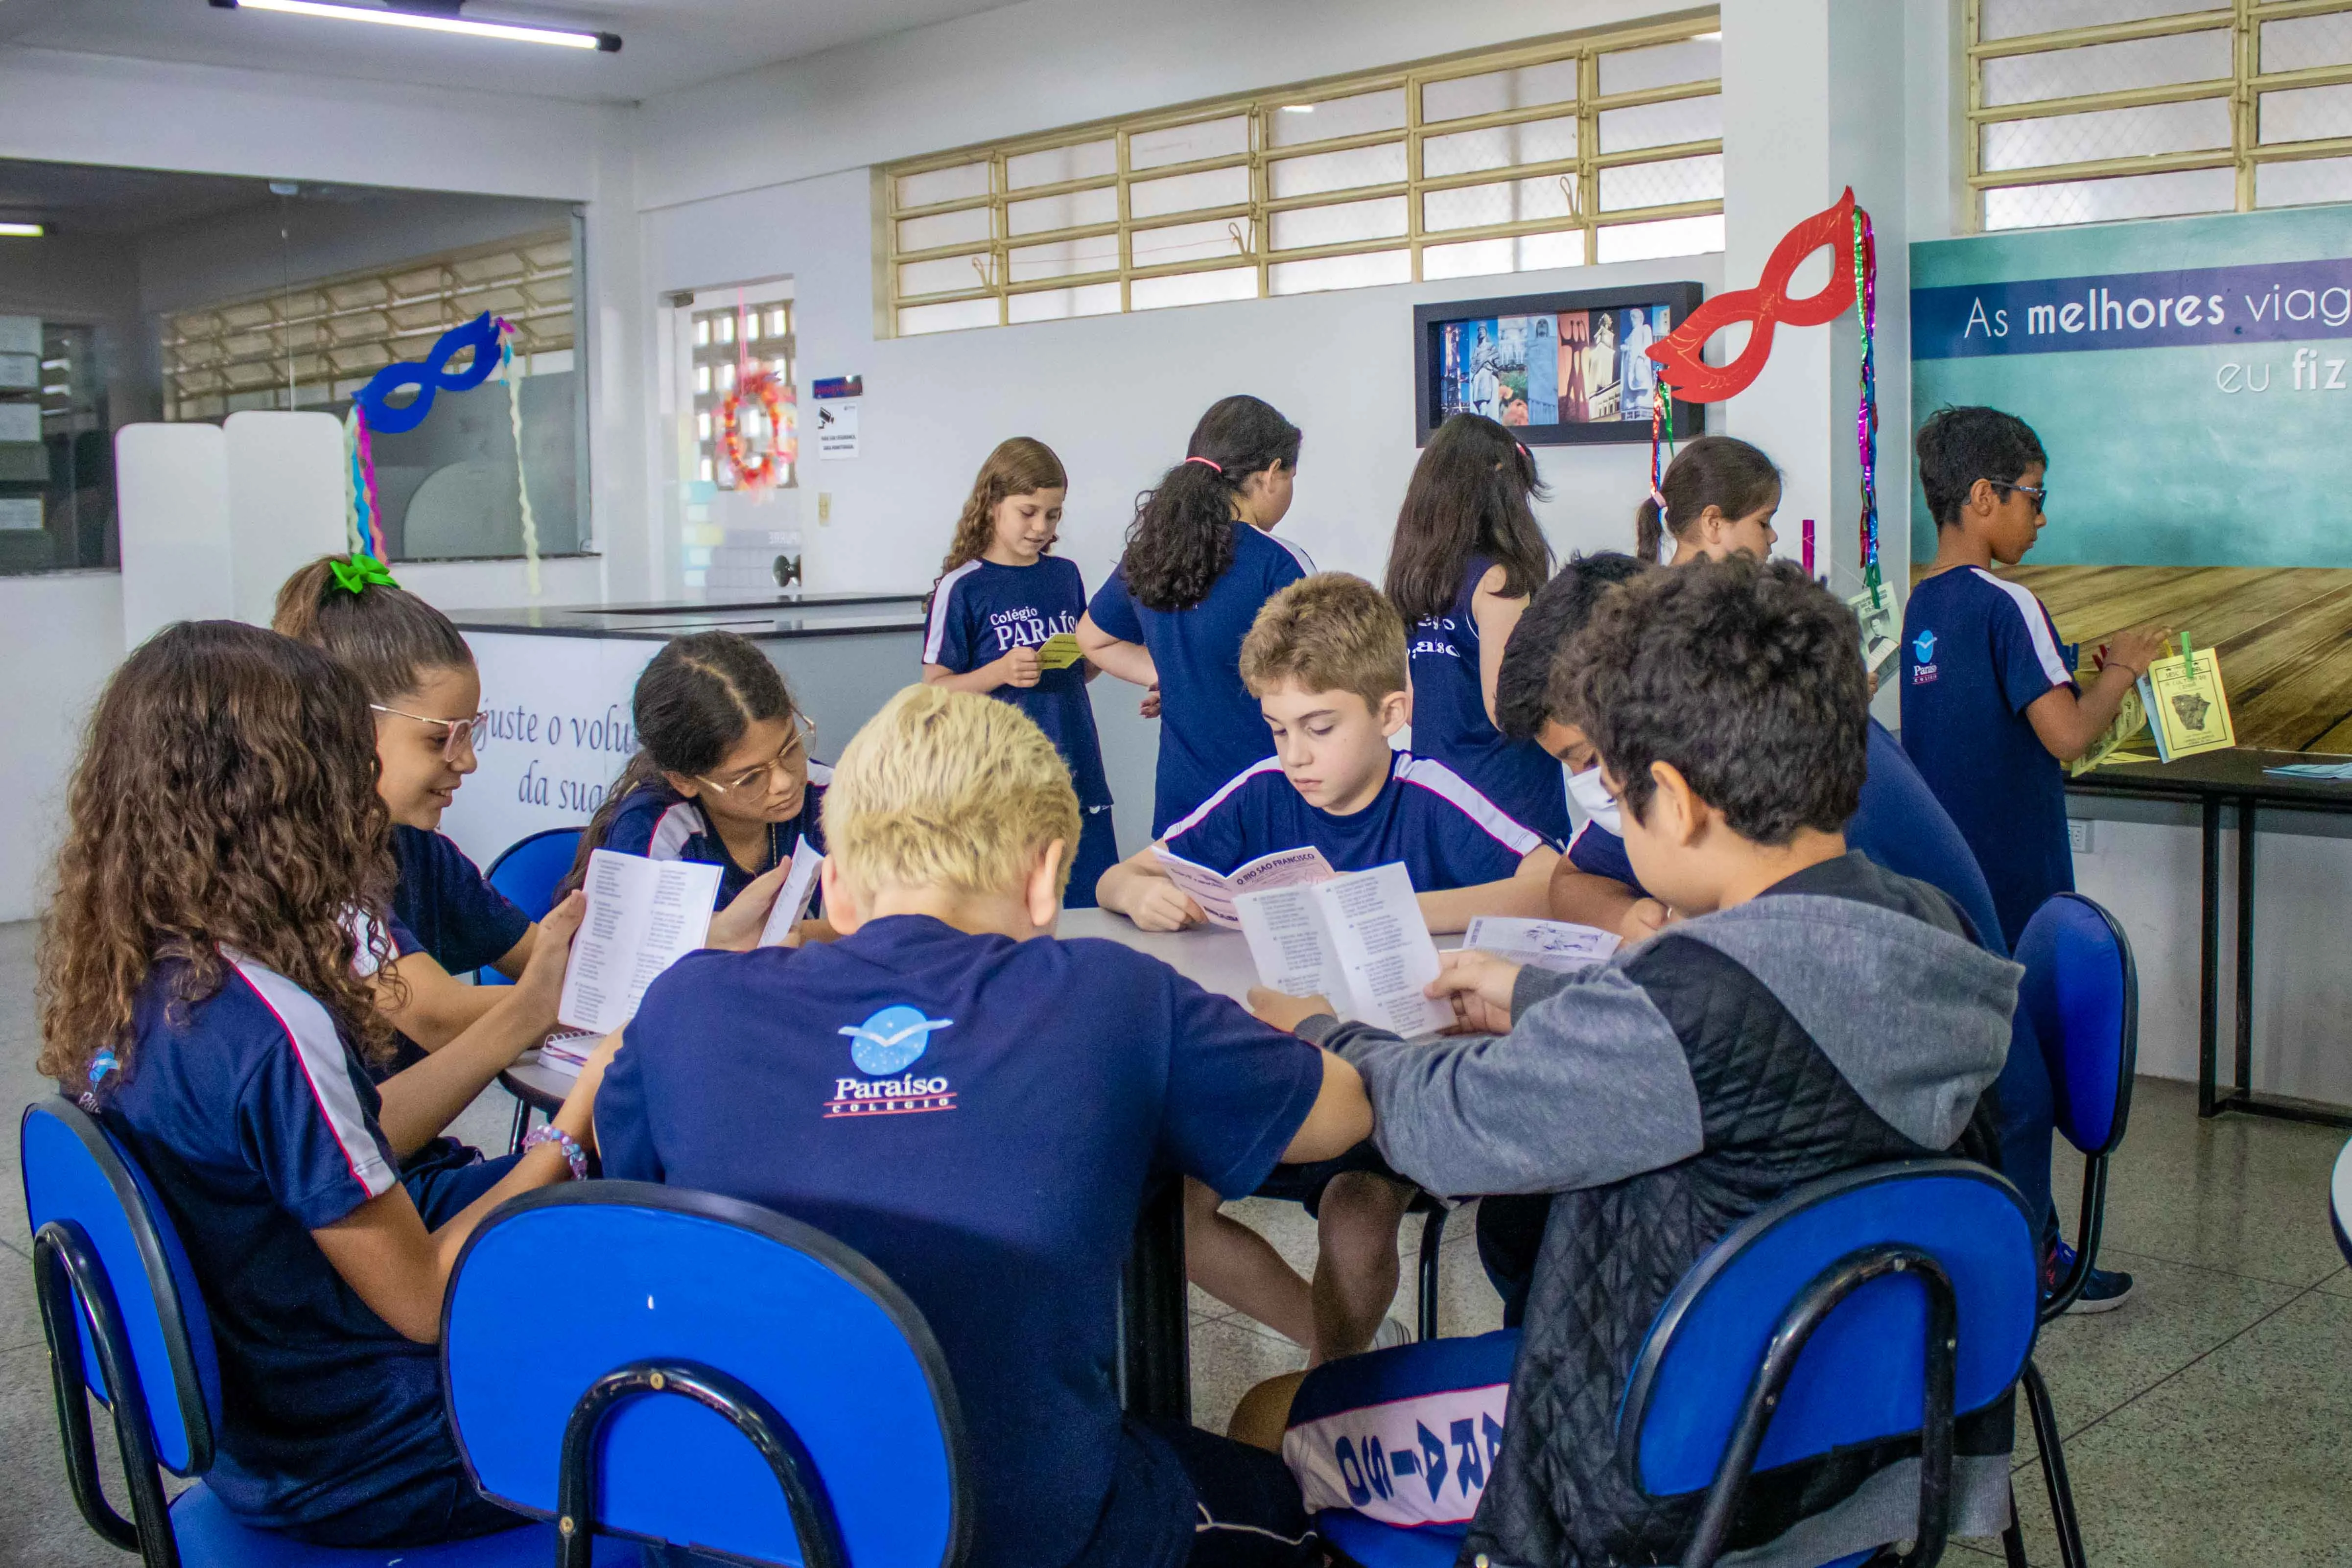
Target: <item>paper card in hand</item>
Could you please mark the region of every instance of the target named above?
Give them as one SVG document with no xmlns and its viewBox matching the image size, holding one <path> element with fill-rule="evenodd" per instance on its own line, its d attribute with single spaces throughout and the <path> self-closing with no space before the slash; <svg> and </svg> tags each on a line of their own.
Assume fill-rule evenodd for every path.
<svg viewBox="0 0 2352 1568">
<path fill-rule="evenodd" d="M 1066 668 L 1078 662 L 1082 656 L 1078 643 L 1074 633 L 1061 632 L 1049 637 L 1036 648 L 1041 670 L 1051 672 Z"/>
<path fill-rule="evenodd" d="M 797 842 L 786 880 L 780 891 L 764 925 L 758 945 L 763 946 L 781 946 L 807 912 L 818 884 L 818 872 L 824 857 L 803 837 Z"/>
<path fill-rule="evenodd" d="M 1452 1021 L 1452 1009 L 1423 995 L 1423 989 L 1440 971 L 1439 958 L 1403 864 L 1392 863 L 1364 872 L 1333 876 L 1316 883 L 1239 894 L 1234 906 L 1264 985 L 1295 997 L 1319 994 L 1333 1004 L 1342 1018 L 1363 1021 L 1408 1038 L 1435 1032 Z"/>
</svg>

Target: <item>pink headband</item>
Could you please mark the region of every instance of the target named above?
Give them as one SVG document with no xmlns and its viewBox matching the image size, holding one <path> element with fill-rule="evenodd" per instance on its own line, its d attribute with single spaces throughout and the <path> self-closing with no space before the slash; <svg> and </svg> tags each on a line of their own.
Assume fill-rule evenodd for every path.
<svg viewBox="0 0 2352 1568">
<path fill-rule="evenodd" d="M 1207 466 L 1221 476 L 1224 473 L 1222 465 L 1204 456 L 1192 455 L 1183 460 L 1189 464 L 1196 463 Z"/>
</svg>

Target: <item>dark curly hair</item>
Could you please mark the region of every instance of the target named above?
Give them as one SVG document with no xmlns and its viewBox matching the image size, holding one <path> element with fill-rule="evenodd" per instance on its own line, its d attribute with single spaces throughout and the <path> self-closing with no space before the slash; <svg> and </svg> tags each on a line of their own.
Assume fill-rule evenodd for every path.
<svg viewBox="0 0 2352 1568">
<path fill-rule="evenodd" d="M 1195 426 L 1187 446 L 1187 460 L 1170 469 L 1157 486 L 1139 496 L 1121 562 L 1129 591 L 1145 608 L 1176 612 L 1198 603 L 1233 562 L 1234 500 L 1247 477 L 1279 464 L 1296 470 L 1302 432 L 1262 399 L 1235 394 L 1213 404 Z"/>
<path fill-rule="evenodd" d="M 1856 810 L 1866 767 L 1868 686 L 1854 614 L 1792 561 L 1736 559 L 1641 574 L 1604 598 L 1558 667 L 1564 702 L 1616 780 L 1624 808 L 1643 818 L 1655 789 L 1652 763 L 1671 764 L 1739 837 L 1769 846 L 1787 843 L 1800 828 L 1840 831 Z"/>
<path fill-rule="evenodd" d="M 1939 527 L 1955 524 L 1978 478 L 1985 478 L 1999 486 L 2018 481 L 2030 466 L 2048 465 L 2047 454 L 2036 433 L 2021 417 L 1985 406 L 1946 406 L 1932 413 L 1916 433 L 1915 444 L 1924 500 Z"/>
<path fill-rule="evenodd" d="M 1400 511 L 1385 577 L 1384 590 L 1408 624 L 1445 615 L 1454 602 L 1473 559 L 1484 558 L 1505 569 L 1504 597 L 1528 597 L 1542 585 L 1551 570 L 1551 549 L 1532 512 L 1530 501 L 1547 497 L 1531 454 L 1499 422 L 1466 412 L 1450 416 L 1433 436 L 1416 464 Z"/>
<path fill-rule="evenodd" d="M 320 651 L 238 622 L 177 622 L 151 637 L 117 669 L 94 706 L 68 793 L 68 829 L 41 938 L 37 983 L 42 1072 L 78 1092 L 96 1051 L 111 1048 L 130 1075 L 133 1010 L 152 972 L 166 960 L 185 963 L 171 1001 L 183 1008 L 217 993 L 227 975 L 226 946 L 279 973 L 318 999 L 371 1061 L 389 1060 L 392 1031 L 353 965 L 363 939 L 385 982 L 396 986 L 380 919 L 363 938 L 355 914 L 385 910 L 395 878 L 388 813 L 377 793 L 373 726 L 359 680 Z"/>
<path fill-rule="evenodd" d="M 1551 580 L 1537 590 L 1508 637 L 1496 677 L 1496 709 L 1499 732 L 1512 739 L 1532 739 L 1554 714 L 1551 706 L 1555 667 L 1560 654 L 1587 623 L 1594 607 L 1610 589 L 1648 569 L 1648 563 L 1618 551 L 1602 551 L 1573 557 Z"/>
</svg>

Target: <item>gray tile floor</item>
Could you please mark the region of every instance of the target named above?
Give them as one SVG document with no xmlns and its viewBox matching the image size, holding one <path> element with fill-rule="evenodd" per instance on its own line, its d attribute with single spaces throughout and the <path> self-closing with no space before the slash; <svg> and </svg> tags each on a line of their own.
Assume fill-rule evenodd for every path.
<svg viewBox="0 0 2352 1568">
<path fill-rule="evenodd" d="M 2189 1087 L 2144 1079 L 2111 1186 L 2104 1260 L 2137 1275 L 2141 1292 L 2118 1312 L 2063 1320 L 2045 1333 L 2038 1356 L 2053 1387 L 2090 1555 L 2100 1568 L 2352 1565 L 2352 1286 L 2325 1216 L 2326 1176 L 2344 1134 L 2294 1124 L 2232 1118 L 2200 1124 Z M 48 1090 L 33 1071 L 32 926 L 0 925 L 0 1568 L 115 1568 L 128 1561 L 81 1525 L 66 1492 L 39 1328 L 33 1310 L 20 1188 L 16 1176 L 16 1105 Z M 1196 1420 L 1218 1427 L 1255 1382 L 1303 1364 L 1297 1348 L 1196 1292 L 1192 1341 Z M 1497 1325 L 1500 1307 L 1478 1269 L 1467 1211 L 1451 1220 L 1445 1239 L 1441 1330 L 1451 1335 Z M 2035 1568 L 2058 1563 L 2030 1437 L 2022 1435 L 2017 1488 Z M 1312 1261 L 1313 1232 L 1297 1207 L 1253 1200 L 1234 1207 L 1302 1268 Z M 492 1147 L 505 1137 L 506 1113 L 493 1092 L 461 1122 L 461 1134 Z M 1998 1554 L 1997 1542 L 1960 1542 L 1946 1558 L 1959 1568 Z M 2060 1156 L 2062 1209 L 2076 1187 L 2074 1161 Z M 1411 1270 L 1395 1311 L 1412 1322 Z M 1408 1259 L 1419 1220 L 1406 1221 Z"/>
</svg>

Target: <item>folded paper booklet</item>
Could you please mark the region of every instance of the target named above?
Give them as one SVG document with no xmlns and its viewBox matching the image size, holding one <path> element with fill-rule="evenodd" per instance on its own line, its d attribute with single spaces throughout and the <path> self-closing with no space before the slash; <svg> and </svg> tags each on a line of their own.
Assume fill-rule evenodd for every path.
<svg viewBox="0 0 2352 1568">
<path fill-rule="evenodd" d="M 2069 766 L 2070 776 L 2079 777 L 2107 762 L 2132 760 L 2129 755 L 2118 756 L 2119 751 L 2147 727 L 2147 712 L 2138 688 L 2126 692 L 2116 719 L 2082 756 Z"/>
<path fill-rule="evenodd" d="M 2218 656 L 2210 649 L 2200 652 L 2188 649 L 2184 638 L 2184 653 L 2152 663 L 2137 685 L 2162 761 L 2169 762 L 2181 758 L 2234 747 L 2234 734 Z"/>
<path fill-rule="evenodd" d="M 1480 916 L 1473 918 L 1465 933 L 1463 947 L 1486 952 L 1517 964 L 1562 972 L 1575 971 L 1609 957 L 1622 943 L 1614 933 L 1585 925 L 1537 919 Z"/>
<path fill-rule="evenodd" d="M 1883 587 L 1874 593 L 1869 589 L 1845 601 L 1857 617 L 1862 633 L 1863 654 L 1866 670 L 1876 675 L 1900 647 L 1895 613 L 1895 601 L 1892 591 Z"/>
<path fill-rule="evenodd" d="M 1273 852 L 1245 863 L 1229 874 L 1219 873 L 1156 845 L 1156 855 L 1168 878 L 1198 903 L 1212 923 L 1229 929 L 1241 929 L 1234 901 L 1242 893 L 1306 884 L 1333 876 L 1333 870 L 1319 851 L 1310 846 Z"/>
<path fill-rule="evenodd" d="M 816 891 L 819 869 L 824 857 L 803 836 L 796 846 L 787 878 L 780 891 L 761 935 L 759 946 L 781 946 L 805 915 Z"/>
<path fill-rule="evenodd" d="M 1452 1008 L 1424 996 L 1422 988 L 1440 972 L 1439 958 L 1403 864 L 1392 863 L 1369 871 L 1328 877 L 1312 883 L 1241 894 L 1234 903 L 1263 984 L 1291 996 L 1320 995 L 1331 1001 L 1341 1018 L 1374 1024 L 1406 1038 L 1434 1032 L 1453 1021 Z"/>
<path fill-rule="evenodd" d="M 587 911 L 571 950 L 559 1003 L 559 1022 L 600 1037 L 628 1023 L 651 982 L 681 956 L 705 945 L 722 873 L 719 866 L 682 860 L 660 861 L 597 849 L 592 852 L 585 880 Z"/>
<path fill-rule="evenodd" d="M 1036 647 L 1040 667 L 1044 671 L 1058 671 L 1077 663 L 1083 655 L 1074 632 L 1062 632 L 1052 635 Z"/>
</svg>

